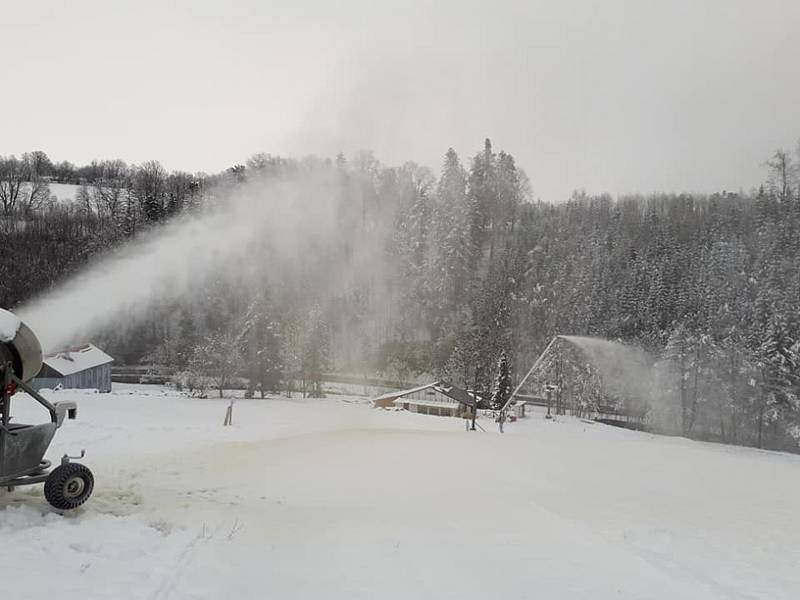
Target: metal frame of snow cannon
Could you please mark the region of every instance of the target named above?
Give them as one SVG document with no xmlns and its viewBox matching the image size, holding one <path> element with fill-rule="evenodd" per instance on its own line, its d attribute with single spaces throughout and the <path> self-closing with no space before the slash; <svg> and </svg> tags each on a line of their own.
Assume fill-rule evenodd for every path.
<svg viewBox="0 0 800 600">
<path fill-rule="evenodd" d="M 506 402 L 501 409 L 501 415 L 505 416 L 510 408 L 514 404 L 516 396 L 528 379 L 541 363 L 543 359 L 550 349 L 561 336 L 556 334 L 550 341 L 543 351 L 538 357 L 532 366 L 513 391 Z M 548 418 L 550 414 L 549 401 L 548 403 Z"/>
<path fill-rule="evenodd" d="M 63 402 L 51 403 L 16 376 L 12 361 L 0 366 L 0 450 L 0 486 L 12 491 L 15 487 L 45 483 L 45 497 L 53 507 L 63 510 L 78 508 L 92 493 L 94 480 L 90 470 L 84 466 L 70 461 L 71 457 L 63 455 L 60 466 L 50 471 L 51 462 L 43 459 L 57 430 L 66 418 L 73 419 L 77 418 L 77 405 L 73 402 Z M 46 409 L 50 417 L 50 422 L 36 425 L 11 423 L 11 398 L 20 389 Z M 86 454 L 82 450 L 81 458 Z"/>
</svg>

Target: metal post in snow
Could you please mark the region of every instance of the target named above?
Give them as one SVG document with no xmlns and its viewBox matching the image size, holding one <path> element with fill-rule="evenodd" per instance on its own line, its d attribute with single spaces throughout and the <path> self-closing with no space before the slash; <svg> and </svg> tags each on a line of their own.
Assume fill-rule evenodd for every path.
<svg viewBox="0 0 800 600">
<path fill-rule="evenodd" d="M 223 426 L 232 426 L 232 414 L 234 402 L 232 399 L 227 407 L 224 421 Z"/>
</svg>

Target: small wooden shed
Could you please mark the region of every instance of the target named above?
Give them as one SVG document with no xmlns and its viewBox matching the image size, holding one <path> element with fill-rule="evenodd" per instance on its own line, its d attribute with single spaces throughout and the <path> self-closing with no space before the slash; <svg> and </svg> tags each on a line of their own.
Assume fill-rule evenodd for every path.
<svg viewBox="0 0 800 600">
<path fill-rule="evenodd" d="M 43 365 L 39 374 L 32 382 L 34 389 L 49 388 L 53 389 L 59 386 L 66 389 L 96 389 L 101 392 L 110 392 L 112 388 L 111 373 L 113 358 L 92 344 L 87 344 L 70 348 L 44 356 Z"/>
</svg>

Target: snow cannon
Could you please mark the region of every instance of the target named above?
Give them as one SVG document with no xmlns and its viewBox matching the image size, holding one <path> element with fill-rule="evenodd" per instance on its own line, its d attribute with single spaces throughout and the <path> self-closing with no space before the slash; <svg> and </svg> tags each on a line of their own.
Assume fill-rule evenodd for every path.
<svg viewBox="0 0 800 600">
<path fill-rule="evenodd" d="M 52 463 L 45 459 L 45 455 L 57 431 L 67 419 L 74 419 L 78 416 L 75 402 L 67 401 L 51 403 L 31 386 L 31 382 L 41 369 L 43 360 L 40 342 L 31 329 L 14 314 L 0 308 L 0 488 L 6 487 L 10 491 L 20 486 L 44 483 L 44 494 L 47 501 L 55 508 L 61 510 L 72 510 L 82 505 L 91 495 L 94 485 L 94 479 L 90 470 L 82 464 L 72 462 L 73 457 L 65 455 L 61 458 L 60 465 L 51 470 Z M 22 395 L 38 404 L 50 418 L 39 424 L 26 424 L 13 422 L 12 399 L 16 402 Z M 80 457 L 85 456 L 85 451 L 81 451 Z"/>
<path fill-rule="evenodd" d="M 20 380 L 27 383 L 38 374 L 43 364 L 42 349 L 38 339 L 29 327 L 13 314 L 0 308 L 0 365 L 11 364 L 14 375 Z"/>
</svg>

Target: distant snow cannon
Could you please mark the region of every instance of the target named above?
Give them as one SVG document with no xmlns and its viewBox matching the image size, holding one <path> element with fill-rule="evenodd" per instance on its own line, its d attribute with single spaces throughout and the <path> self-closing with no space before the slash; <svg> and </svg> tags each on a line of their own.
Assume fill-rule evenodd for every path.
<svg viewBox="0 0 800 600">
<path fill-rule="evenodd" d="M 77 415 L 77 405 L 73 402 L 61 402 L 51 403 L 27 384 L 40 372 L 43 361 L 40 342 L 31 329 L 12 313 L 0 309 L 0 389 L 0 488 L 5 487 L 10 491 L 19 486 L 43 483 L 46 500 L 54 507 L 61 510 L 75 509 L 86 501 L 93 491 L 94 479 L 90 470 L 82 464 L 72 462 L 69 456 L 62 457 L 60 465 L 51 471 L 51 462 L 43 458 L 56 432 L 66 418 L 75 419 Z M 34 425 L 30 424 L 12 423 L 11 406 L 13 396 L 20 390 L 36 401 L 49 413 L 49 422 Z"/>
</svg>

